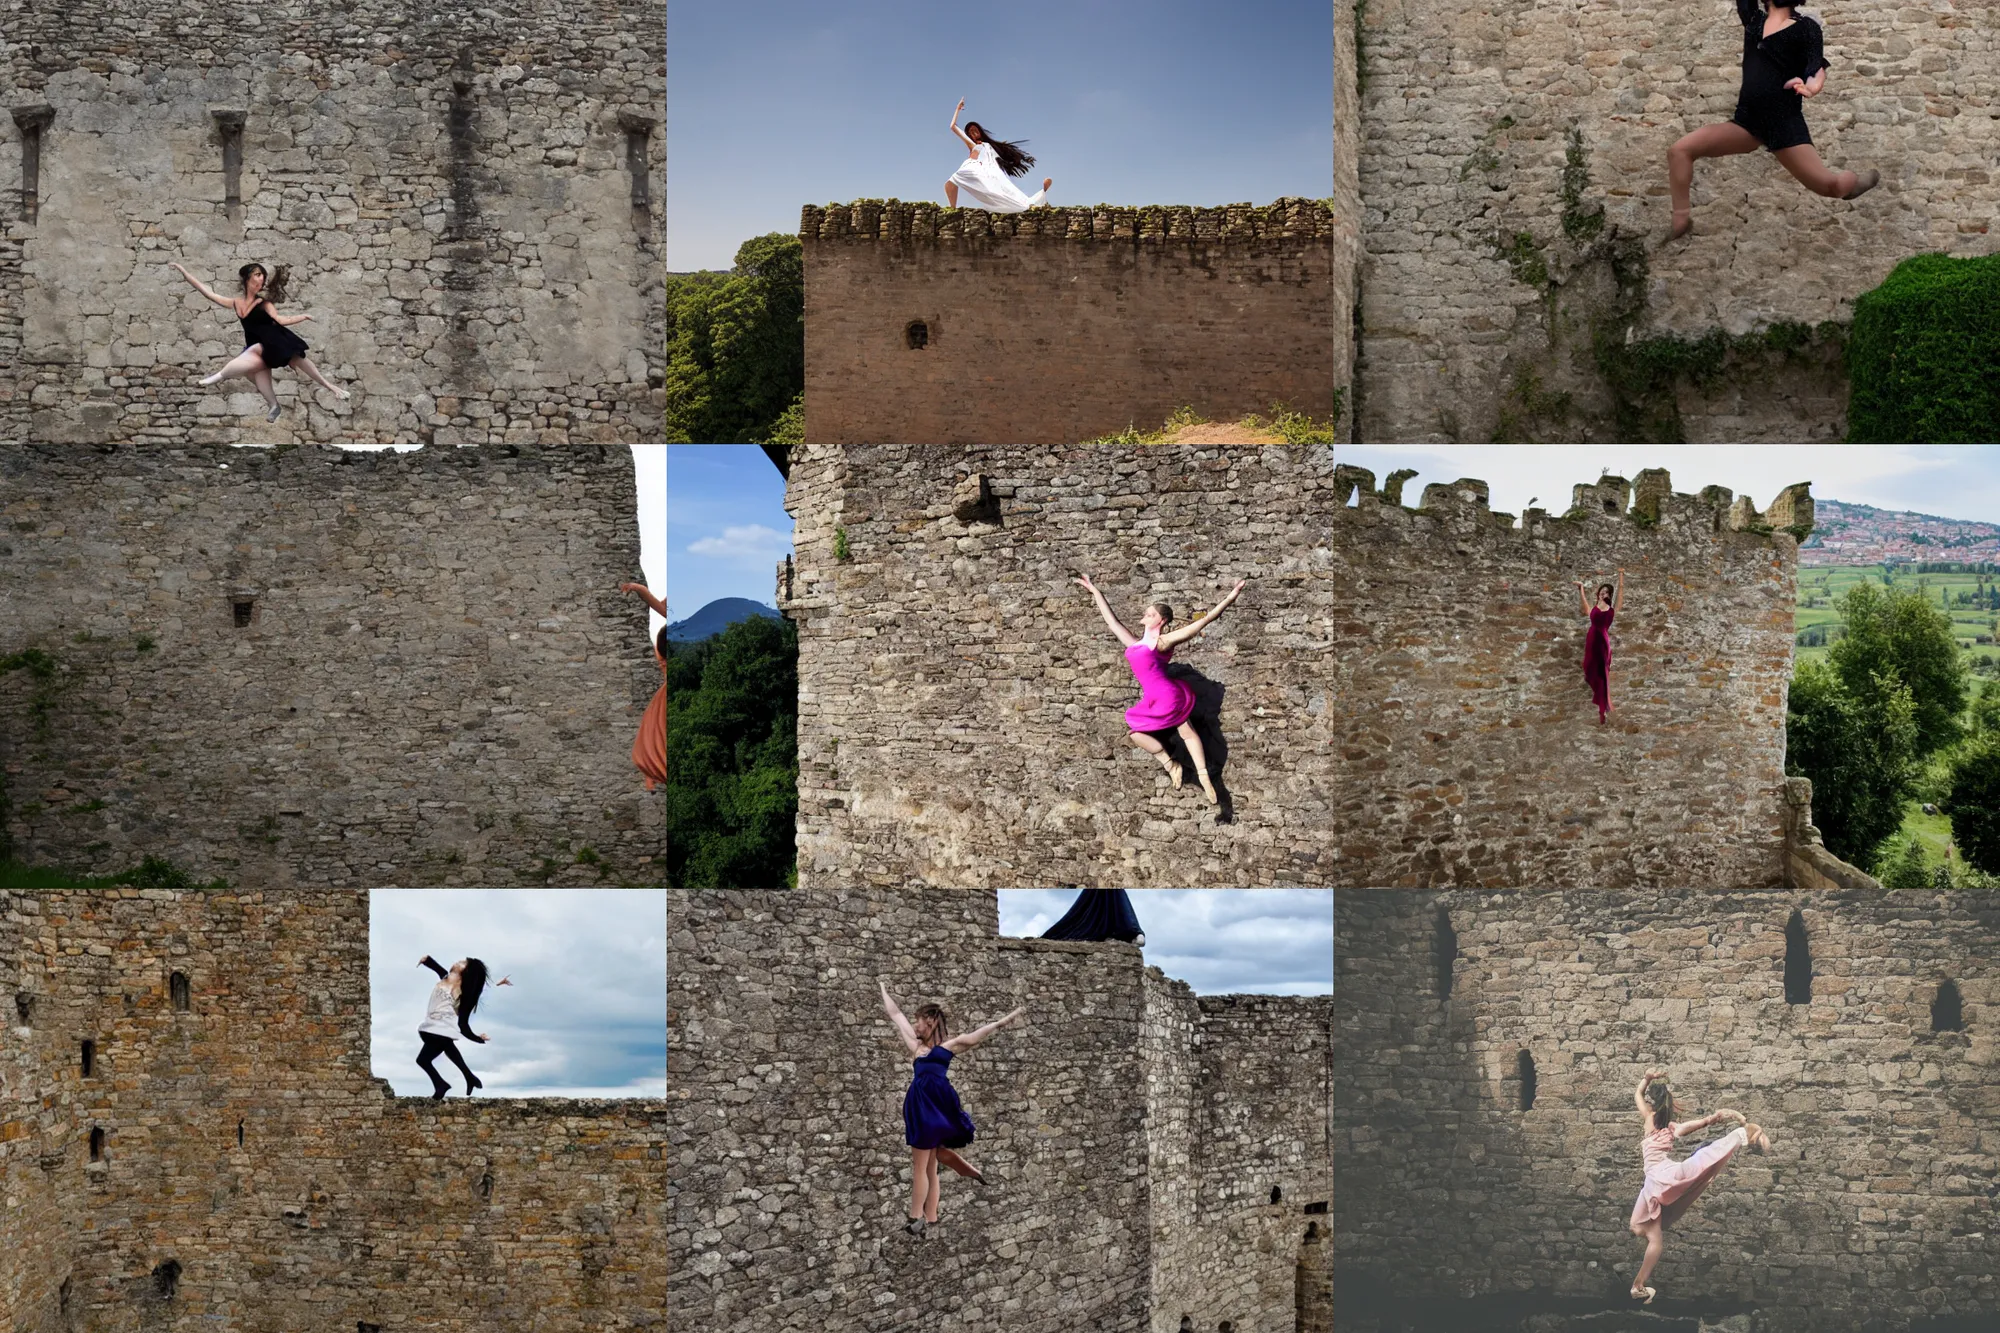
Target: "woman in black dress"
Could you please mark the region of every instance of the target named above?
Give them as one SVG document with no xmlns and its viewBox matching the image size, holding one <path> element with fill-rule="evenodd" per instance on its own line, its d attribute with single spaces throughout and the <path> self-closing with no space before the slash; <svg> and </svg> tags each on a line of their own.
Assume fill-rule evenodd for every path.
<svg viewBox="0 0 2000 1333">
<path fill-rule="evenodd" d="M 242 324 L 246 349 L 220 370 L 199 380 L 205 386 L 238 377 L 251 377 L 270 408 L 266 420 L 276 422 L 281 412 L 270 371 L 288 365 L 345 400 L 350 393 L 328 381 L 306 354 L 309 346 L 287 326 L 311 320 L 313 315 L 278 316 L 274 306 L 282 301 L 286 269 L 281 265 L 277 281 L 270 281 L 262 264 L 246 264 L 238 271 L 243 293 L 235 298 L 222 297 L 176 262 L 171 265 L 210 301 L 231 308 Z"/>
<path fill-rule="evenodd" d="M 1694 159 L 1739 154 L 1767 147 L 1788 171 L 1815 194 L 1852 200 L 1878 184 L 1880 172 L 1831 171 L 1814 148 L 1803 114 L 1803 99 L 1815 96 L 1823 89 L 1829 65 L 1823 54 L 1823 35 L 1818 21 L 1777 0 L 1761 10 L 1755 0 L 1735 0 L 1744 29 L 1743 76 L 1737 105 L 1731 121 L 1709 125 L 1681 137 L 1668 151 L 1673 217 L 1669 240 L 1681 238 L 1692 229 L 1690 201 Z"/>
</svg>

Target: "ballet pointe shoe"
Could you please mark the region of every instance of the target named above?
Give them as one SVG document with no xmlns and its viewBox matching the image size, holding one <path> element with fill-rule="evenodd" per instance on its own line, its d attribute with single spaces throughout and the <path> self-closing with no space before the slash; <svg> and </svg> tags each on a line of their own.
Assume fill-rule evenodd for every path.
<svg viewBox="0 0 2000 1333">
<path fill-rule="evenodd" d="M 1650 1286 L 1642 1288 L 1634 1285 L 1630 1290 L 1631 1298 L 1643 1304 L 1650 1304 L 1656 1295 L 1656 1289 Z"/>
<path fill-rule="evenodd" d="M 1219 795 L 1205 772 L 1201 776 L 1201 785 L 1209 804 L 1213 806 L 1219 806 Z"/>
<path fill-rule="evenodd" d="M 1880 183 L 1880 171 L 1876 169 L 1871 169 L 1863 173 L 1857 173 L 1857 181 L 1855 187 L 1841 198 L 1845 200 L 1851 200 L 1856 199 Z"/>
</svg>

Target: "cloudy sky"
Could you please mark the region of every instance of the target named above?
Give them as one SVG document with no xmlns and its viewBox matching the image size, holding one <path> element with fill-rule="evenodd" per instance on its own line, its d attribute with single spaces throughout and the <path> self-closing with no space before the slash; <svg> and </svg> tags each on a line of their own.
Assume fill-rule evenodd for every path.
<svg viewBox="0 0 2000 1333">
<path fill-rule="evenodd" d="M 666 587 L 674 621 L 686 620 L 711 601 L 738 596 L 770 606 L 774 600 L 774 566 L 792 551 L 793 520 L 783 507 L 785 479 L 757 445 L 666 445 L 666 524 L 674 554 Z"/>
<path fill-rule="evenodd" d="M 483 1045 L 460 1040 L 460 1053 L 485 1085 L 477 1096 L 664 1097 L 666 1075 L 665 890 L 375 890 L 371 895 L 372 1072 L 390 1081 L 399 1096 L 429 1096 L 431 1083 L 414 1062 L 422 1043 L 417 1033 L 437 976 L 417 961 L 427 953 L 448 968 L 465 956 L 486 961 L 493 981 L 509 975 L 511 987 L 489 986 L 470 1026 L 492 1039 Z M 446 1056 L 436 1066 L 453 1084 L 453 1096 L 463 1095 L 464 1085 Z"/>
<path fill-rule="evenodd" d="M 666 445 L 632 445 L 637 475 L 637 501 L 641 532 L 641 561 L 645 581 L 658 595 L 666 585 L 667 564 L 666 551 Z M 341 448 L 364 451 L 392 450 L 407 452 L 424 446 L 418 445 L 340 445 Z M 664 622 L 657 614 L 649 616 L 652 635 L 656 635 Z"/>
<path fill-rule="evenodd" d="M 1764 508 L 1786 484 L 1809 481 L 1815 498 L 1973 521 L 2000 522 L 2000 445 L 1787 445 L 1765 444 L 1748 447 L 1719 445 L 1644 445 L 1546 446 L 1518 445 L 1336 446 L 1336 459 L 1373 470 L 1379 486 L 1393 469 L 1416 468 L 1419 474 L 1404 485 L 1405 504 L 1416 505 L 1426 484 L 1473 478 L 1489 482 L 1491 508 L 1519 516 L 1533 498 L 1537 506 L 1556 514 L 1567 510 L 1575 483 L 1595 482 L 1604 470 L 1631 480 L 1643 468 L 1666 467 L 1676 491 L 1693 494 L 1710 485 L 1724 486 Z"/>
<path fill-rule="evenodd" d="M 1332 994 L 1333 894 L 1332 889 L 1136 890 L 1128 892 L 1147 943 L 1142 946 L 1146 962 L 1187 983 L 1199 994 L 1258 993 L 1285 995 Z M 1078 897 L 1076 890 L 999 890 L 1000 933 L 1012 936 L 1037 937 L 1063 916 Z"/>
<path fill-rule="evenodd" d="M 1149 0 L 1018 0 L 999 6 L 914 5 L 891 0 L 764 0 L 756 4 L 680 4 L 668 6 L 668 270 L 728 269 L 741 242 L 770 232 L 797 233 L 802 205 L 887 197 L 943 203 L 943 182 L 967 154 L 947 127 L 956 101 L 997 138 L 1022 141 L 1038 162 L 1024 182 L 1030 194 L 1052 175 L 1052 204 L 1266 204 L 1281 196 L 1328 197 L 1332 178 L 1331 7 L 1322 0 Z"/>
</svg>

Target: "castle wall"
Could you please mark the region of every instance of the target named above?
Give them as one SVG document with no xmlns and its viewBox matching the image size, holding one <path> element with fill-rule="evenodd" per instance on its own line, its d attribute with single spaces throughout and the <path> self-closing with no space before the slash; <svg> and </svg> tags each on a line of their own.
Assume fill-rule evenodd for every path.
<svg viewBox="0 0 2000 1333">
<path fill-rule="evenodd" d="M 796 520 L 791 588 L 779 588 L 778 608 L 800 625 L 799 883 L 1130 886 L 1326 884 L 1338 870 L 1327 836 L 1336 806 L 1337 755 L 1329 750 L 1337 668 L 1328 644 L 1349 595 L 1325 538 L 1333 506 L 1331 453 L 1324 446 L 1081 448 L 811 445 L 794 451 L 785 504 Z M 1232 818 L 1219 820 L 1190 773 L 1181 792 L 1129 741 L 1123 712 L 1139 695 L 1121 649 L 1070 575 L 1088 572 L 1130 627 L 1148 599 L 1167 599 L 1185 624 L 1243 578 L 1244 594 L 1205 637 L 1176 651 L 1198 695 L 1197 715 L 1221 718 L 1202 738 Z M 973 474 L 987 477 L 995 520 L 958 518 L 953 488 Z M 851 559 L 836 559 L 836 528 L 844 531 Z"/>
<path fill-rule="evenodd" d="M 1993 0 L 1932 7 L 1871 0 L 1813 12 L 1822 19 L 1831 68 L 1825 91 L 1805 108 L 1816 145 L 1833 169 L 1882 169 L 1882 187 L 1852 204 L 1811 195 L 1765 151 L 1696 164 L 1693 236 L 1661 249 L 1668 222 L 1666 149 L 1686 131 L 1730 118 L 1740 80 L 1742 28 L 1725 0 L 1686 6 L 1508 4 L 1475 11 L 1442 0 L 1373 0 L 1359 11 L 1364 85 L 1359 94 L 1360 190 L 1367 203 L 1361 308 L 1362 437 L 1374 441 L 1616 437 L 1607 387 L 1592 368 L 1592 325 L 1623 299 L 1632 308 L 1608 323 L 1613 338 L 1748 332 L 1779 322 L 1849 321 L 1855 296 L 1877 285 L 1901 258 L 1929 251 L 1971 256 L 1995 251 L 2000 122 L 1979 110 L 1992 102 L 1999 50 Z M 1678 409 L 1686 439 L 1835 440 L 1845 434 L 1845 383 L 1837 365 L 1776 358 L 1742 367 L 1707 388 L 1683 385 Z M 1567 418 L 1533 423 L 1544 435 L 1508 433 L 1509 394 L 1523 370 L 1539 375 L 1538 392 L 1573 394 Z M 1563 193 L 1573 128 L 1582 142 L 1569 197 Z M 1604 225 L 1592 235 L 1585 219 L 1601 205 Z"/>
<path fill-rule="evenodd" d="M 1774 1151 L 1736 1156 L 1670 1235 L 1657 1282 L 1665 1314 L 1702 1315 L 1754 1333 L 1866 1328 L 1890 1330 L 1982 1327 L 2000 1313 L 2000 1282 L 1991 1274 L 2000 1091 L 1991 1016 L 2000 997 L 2000 968 L 1990 947 L 2000 910 L 1974 893 L 1603 891 L 1587 893 L 1342 893 L 1336 903 L 1336 1145 L 1343 1184 L 1334 1217 L 1342 1274 L 1342 1328 L 1602 1327 L 1602 1312 L 1622 1307 L 1643 1246 L 1626 1228 L 1642 1175 L 1632 1089 L 1646 1068 L 1665 1068 L 1687 1119 L 1727 1105 L 1767 1128 Z M 1810 1002 L 1786 1003 L 1787 920 L 1801 913 L 1812 974 Z M 1945 979 L 1962 992 L 1963 1031 L 1932 1031 L 1932 1003 Z M 1438 985 L 1440 911 L 1456 939 L 1448 999 Z M 1534 1060 L 1533 1107 L 1520 1110 L 1519 1052 Z"/>
<path fill-rule="evenodd" d="M 1697 496 L 1673 494 L 1665 471 L 1641 472 L 1636 488 L 1618 477 L 1575 488 L 1574 507 L 1561 518 L 1532 508 L 1520 519 L 1490 511 L 1483 481 L 1427 485 L 1418 509 L 1402 507 L 1400 476 L 1378 491 L 1365 469 L 1343 468 L 1346 505 L 1330 509 L 1325 558 L 1348 597 L 1324 633 L 1332 643 L 1325 739 L 1337 883 L 1370 886 L 1776 886 L 1784 881 L 1784 724 L 1792 655 L 1797 549 L 1790 527 L 1812 522 L 1803 486 L 1790 488 L 1763 515 L 1718 487 Z M 1601 727 L 1581 667 L 1586 627 L 1575 584 L 1613 581 L 1626 570 L 1624 603 L 1611 632 L 1610 725 Z"/>
<path fill-rule="evenodd" d="M 1334 122 L 1333 251 L 1332 280 L 1334 313 L 1332 323 L 1334 383 L 1343 400 L 1336 438 L 1345 442 L 1359 438 L 1354 431 L 1357 405 L 1354 382 L 1356 354 L 1355 322 L 1362 243 L 1362 200 L 1360 188 L 1360 84 L 1357 60 L 1358 15 L 1355 7 L 1337 3 L 1334 8 Z"/>
<path fill-rule="evenodd" d="M 366 896 L 358 892 L 291 894 L 105 890 L 0 894 L 0 977 L 37 997 L 30 1025 L 8 1014 L 0 1145 L 11 1267 L 0 1268 L 0 1319 L 27 1332 L 152 1330 L 199 1321 L 259 1333 L 364 1325 L 440 1331 L 474 1323 L 535 1330 L 625 1330 L 663 1327 L 666 1121 L 663 1102 L 396 1099 L 370 1074 Z M 169 974 L 188 976 L 188 1009 L 174 1007 Z M 81 1075 L 81 1039 L 97 1041 L 94 1075 Z M 105 1131 L 101 1161 L 89 1161 L 90 1129 Z M 159 1271 L 179 1265 L 171 1297 Z"/>
<path fill-rule="evenodd" d="M 1134 945 L 998 938 L 995 897 L 944 891 L 804 890 L 779 893 L 669 891 L 669 1079 L 681 1100 L 674 1127 L 673 1310 L 714 1332 L 800 1327 L 904 1333 L 932 1329 L 1173 1333 L 1185 1312 L 1207 1333 L 1228 1318 L 1238 1333 L 1291 1333 L 1304 1201 L 1327 1183 L 1324 1058 L 1329 1001 L 1196 996 L 1145 964 Z M 879 1006 L 878 976 L 908 1012 L 925 999 L 944 1003 L 958 1032 L 1024 1005 L 1027 1020 L 954 1061 L 951 1076 L 979 1133 L 964 1155 L 991 1178 L 984 1188 L 943 1172 L 942 1224 L 920 1243 L 901 1232 L 909 1198 L 909 1153 L 899 1126 L 910 1061 Z M 1206 1198 L 1212 1153 L 1219 1177 L 1285 1191 L 1278 1207 L 1232 1193 Z M 1267 1083 L 1285 1041 L 1299 1069 Z"/>
<path fill-rule="evenodd" d="M 0 249 L 0 326 L 19 320 L 21 358 L 0 357 L 0 437 L 79 442 L 207 443 L 294 440 L 464 443 L 634 441 L 659 438 L 663 406 L 664 31 L 662 6 L 637 0 L 446 7 L 368 0 L 343 8 L 336 23 L 308 5 L 265 5 L 247 26 L 188 0 L 110 8 L 83 25 L 60 6 L 30 5 L 11 12 L 0 92 L 9 107 L 46 103 L 55 113 L 41 140 L 38 219 L 28 221 L 19 202 L 21 131 L 0 120 L 0 220 L 20 250 Z M 234 315 L 199 296 L 167 264 L 177 260 L 226 295 L 247 261 L 294 271 L 287 310 L 316 316 L 297 331 L 326 375 L 355 391 L 344 403 L 289 370 L 275 375 L 288 414 L 272 428 L 248 380 L 225 392 L 193 382 L 242 350 Z M 239 205 L 231 207 L 217 109 L 242 112 Z M 629 169 L 627 116 L 646 126 L 643 182 Z"/>
<path fill-rule="evenodd" d="M 170 450 L 0 444 L 6 533 L 0 537 L 1 654 L 41 647 L 62 666 L 46 687 L 21 670 L 0 679 L 0 746 L 13 805 L 7 823 L 22 857 L 105 874 L 160 854 L 199 876 L 255 884 L 657 883 L 665 814 L 630 770 L 630 742 L 657 681 L 640 606 L 616 590 L 635 567 L 639 543 L 631 453 L 624 445 L 362 453 L 314 447 L 274 455 L 215 446 Z M 232 597 L 254 594 L 249 625 L 238 627 Z"/>
<path fill-rule="evenodd" d="M 1182 406 L 1224 422 L 1269 411 L 1275 401 L 1322 418 L 1331 414 L 1336 376 L 1335 234 L 1331 211 L 1319 200 L 1285 199 L 1268 206 L 1045 209 L 1011 216 L 887 200 L 805 209 L 806 439 L 831 443 L 1072 443 L 1158 425 Z"/>
</svg>

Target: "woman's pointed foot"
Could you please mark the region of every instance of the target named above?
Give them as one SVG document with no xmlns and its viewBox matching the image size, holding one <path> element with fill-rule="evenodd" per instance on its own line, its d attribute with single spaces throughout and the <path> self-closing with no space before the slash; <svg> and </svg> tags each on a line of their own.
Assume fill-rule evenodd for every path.
<svg viewBox="0 0 2000 1333">
<path fill-rule="evenodd" d="M 468 1079 L 467 1092 L 466 1096 L 471 1096 L 475 1090 L 483 1086 L 483 1081 L 474 1076 Z"/>
<path fill-rule="evenodd" d="M 1170 762 L 1166 766 L 1173 789 L 1180 790 L 1184 786 L 1185 771 L 1182 765 L 1177 762 Z"/>
<path fill-rule="evenodd" d="M 281 414 L 281 404 L 274 403 L 269 406 L 266 418 L 267 422 L 275 423 L 279 418 Z"/>
<path fill-rule="evenodd" d="M 1691 233 L 1692 229 L 1691 209 L 1687 210 L 1673 210 L 1672 216 L 1673 220 L 1668 237 L 1669 242 L 1681 239 Z"/>
<path fill-rule="evenodd" d="M 1759 1126 L 1753 1123 L 1746 1123 L 1744 1127 L 1748 1143 L 1753 1151 L 1761 1154 L 1769 1151 L 1771 1144 L 1768 1134 Z"/>
<path fill-rule="evenodd" d="M 1205 773 L 1203 773 L 1201 781 L 1201 785 L 1208 801 L 1213 806 L 1219 806 L 1219 795 Z"/>
<path fill-rule="evenodd" d="M 1635 1285 L 1630 1290 L 1631 1298 L 1643 1304 L 1650 1304 L 1656 1294 L 1656 1289 L 1649 1286 L 1641 1288 Z"/>
<path fill-rule="evenodd" d="M 434 1091 L 432 1095 L 432 1100 L 442 1100 L 446 1099 L 448 1092 L 448 1088 L 441 1088 Z"/>
<path fill-rule="evenodd" d="M 1045 195 L 1052 186 L 1052 177 L 1050 178 L 1045 178 L 1042 188 L 1042 191 Z"/>
<path fill-rule="evenodd" d="M 1854 200 L 1880 183 L 1880 171 L 1876 169 L 1871 169 L 1865 172 L 1857 173 L 1856 185 L 1842 197 L 1846 200 Z"/>
<path fill-rule="evenodd" d="M 223 377 L 220 372 L 200 377 L 198 383 L 204 386 L 211 386 L 220 382 Z"/>
</svg>

